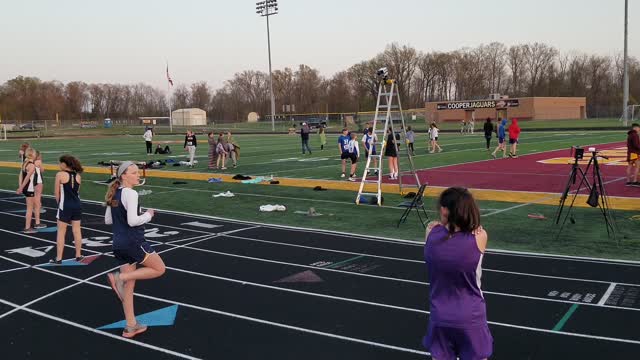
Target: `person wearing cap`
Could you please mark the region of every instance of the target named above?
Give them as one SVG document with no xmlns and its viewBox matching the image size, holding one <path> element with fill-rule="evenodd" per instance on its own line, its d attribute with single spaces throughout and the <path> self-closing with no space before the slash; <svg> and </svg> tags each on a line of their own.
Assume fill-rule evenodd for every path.
<svg viewBox="0 0 640 360">
<path fill-rule="evenodd" d="M 138 193 L 132 188 L 140 183 L 138 166 L 130 161 L 125 161 L 117 169 L 116 178 L 110 186 L 105 196 L 106 205 L 105 224 L 112 225 L 113 241 L 113 255 L 120 264 L 120 270 L 107 274 L 108 282 L 122 303 L 126 321 L 122 336 L 126 338 L 131 338 L 147 330 L 147 326 L 137 322 L 134 312 L 133 295 L 136 280 L 147 280 L 162 276 L 165 271 L 165 265 L 162 259 L 145 238 L 145 224 L 150 222 L 154 215 L 154 210 L 150 209 L 141 214 L 138 199 Z"/>
</svg>

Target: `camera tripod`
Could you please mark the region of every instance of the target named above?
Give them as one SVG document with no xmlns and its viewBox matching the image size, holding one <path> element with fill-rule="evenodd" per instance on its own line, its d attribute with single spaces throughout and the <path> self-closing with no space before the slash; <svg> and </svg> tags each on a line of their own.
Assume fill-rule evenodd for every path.
<svg viewBox="0 0 640 360">
<path fill-rule="evenodd" d="M 567 184 L 561 196 L 560 201 L 555 218 L 555 225 L 559 224 L 562 217 L 566 202 L 571 193 L 573 197 L 561 225 L 556 238 L 557 241 L 567 221 L 570 217 L 572 223 L 576 223 L 571 213 L 575 202 L 583 187 L 588 190 L 589 195 L 587 202 L 591 207 L 598 207 L 603 215 L 605 222 L 608 236 L 616 239 L 616 234 L 618 231 L 611 209 L 608 197 L 606 193 L 598 161 L 598 155 L 596 151 L 592 151 L 591 158 L 584 170 L 580 167 L 579 162 L 580 159 L 577 155 L 574 160 Z M 580 179 L 577 189 L 573 191 L 570 190 L 572 185 L 575 184 L 578 179 Z M 589 182 L 589 171 L 592 170 L 592 183 Z"/>
</svg>

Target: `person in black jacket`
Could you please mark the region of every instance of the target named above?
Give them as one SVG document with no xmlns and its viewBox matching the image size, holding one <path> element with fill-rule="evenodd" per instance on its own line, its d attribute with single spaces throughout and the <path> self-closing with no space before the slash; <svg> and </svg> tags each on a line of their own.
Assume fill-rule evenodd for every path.
<svg viewBox="0 0 640 360">
<path fill-rule="evenodd" d="M 493 125 L 491 122 L 491 118 L 488 117 L 484 125 L 484 134 L 486 141 L 486 147 L 487 151 L 490 151 L 490 146 L 492 135 L 492 133 L 494 129 Z"/>
</svg>

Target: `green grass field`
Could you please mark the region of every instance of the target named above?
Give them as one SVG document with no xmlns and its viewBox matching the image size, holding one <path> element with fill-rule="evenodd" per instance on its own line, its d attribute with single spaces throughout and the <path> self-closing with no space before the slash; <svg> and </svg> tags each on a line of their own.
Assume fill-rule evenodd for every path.
<svg viewBox="0 0 640 360">
<path fill-rule="evenodd" d="M 41 136 L 49 137 L 56 136 L 67 136 L 134 135 L 144 132 L 144 126 L 117 126 L 107 129 L 101 127 L 93 128 L 79 128 L 79 121 L 74 124 L 66 123 L 68 125 L 60 128 L 52 126 L 50 121 L 46 127 L 43 122 L 35 122 L 38 130 L 23 130 L 7 132 L 7 137 L 12 138 L 34 137 Z M 520 126 L 524 129 L 535 130 L 558 129 L 582 129 L 623 128 L 623 124 L 617 119 L 611 118 L 579 119 L 521 121 Z M 211 129 L 217 132 L 228 130 L 239 133 L 272 133 L 272 126 L 269 121 L 254 123 L 241 122 L 235 123 L 216 123 L 213 127 L 195 126 L 194 130 L 201 132 Z M 407 126 L 411 126 L 415 131 L 424 132 L 429 128 L 421 115 L 415 121 L 409 120 L 410 116 L 405 115 Z M 450 131 L 460 131 L 460 123 L 456 121 L 449 121 L 439 124 L 441 130 Z M 286 133 L 293 123 L 289 121 L 276 121 L 275 126 L 276 133 Z M 328 124 L 328 132 L 339 133 L 344 125 L 339 121 L 330 120 Z M 156 132 L 163 134 L 170 134 L 169 126 L 155 126 Z M 172 134 L 184 134 L 187 128 L 175 126 Z M 370 116 L 366 116 L 355 126 L 359 129 L 363 129 L 367 120 Z M 483 122 L 480 118 L 476 123 L 476 130 L 482 131 Z M 302 121 L 297 119 L 296 124 Z"/>
<path fill-rule="evenodd" d="M 142 198 L 144 207 L 183 211 L 243 220 L 423 241 L 424 231 L 414 214 L 398 229 L 395 225 L 403 210 L 395 206 L 403 200 L 399 195 L 385 194 L 385 207 L 354 205 L 355 193 L 348 191 L 317 192 L 304 188 L 227 183 L 211 184 L 204 181 L 187 181 L 188 185 L 173 185 L 174 180 L 151 178 L 143 188 L 153 192 Z M 490 231 L 490 248 L 640 260 L 640 221 L 632 219 L 636 212 L 615 211 L 618 226 L 621 230 L 620 245 L 607 237 L 602 217 L 596 209 L 575 208 L 576 224 L 568 224 L 559 240 L 555 239 L 558 230 L 549 220 L 532 220 L 526 215 L 539 212 L 552 219 L 556 206 L 518 204 L 493 201 L 480 201 L 483 225 Z M 313 155 L 301 155 L 299 136 L 279 135 L 235 135 L 242 149 L 238 168 L 225 172 L 230 174 L 269 175 L 284 177 L 306 178 L 311 182 L 315 179 L 339 179 L 340 171 L 336 136 L 328 135 L 328 148 L 319 152 L 318 136 L 312 136 Z M 157 156 L 145 156 L 144 142 L 140 134 L 130 136 L 80 137 L 61 139 L 44 138 L 29 140 L 32 146 L 43 152 L 45 163 L 56 163 L 58 155 L 71 153 L 80 158 L 84 165 L 96 165 L 99 161 L 165 159 L 167 155 Z M 418 168 L 429 168 L 487 159 L 483 136 L 446 133 L 440 139 L 445 152 L 427 155 L 424 135 L 419 136 L 416 146 L 418 156 L 414 159 Z M 621 131 L 522 132 L 521 154 L 568 148 L 573 145 L 624 141 L 627 135 Z M 101 201 L 107 188 L 90 180 L 105 180 L 105 175 L 85 174 L 81 193 L 84 199 Z M 167 167 L 168 171 L 207 172 L 206 139 L 202 136 L 198 154 L 199 165 L 195 168 Z M 20 140 L 0 141 L 0 161 L 16 161 Z M 17 169 L 0 168 L 0 189 L 16 190 Z M 181 160 L 186 154 L 181 148 L 182 136 L 158 136 L 153 140 L 159 143 L 170 142 L 177 160 Z M 284 204 L 288 210 L 283 213 L 259 213 L 258 207 L 265 204 Z M 46 171 L 45 176 L 45 194 L 52 194 L 53 171 Z M 309 217 L 294 212 L 305 212 L 312 206 L 323 216 Z M 232 198 L 213 198 L 212 195 L 229 190 L 237 195 Z M 430 216 L 435 216 L 434 198 L 428 198 Z"/>
</svg>

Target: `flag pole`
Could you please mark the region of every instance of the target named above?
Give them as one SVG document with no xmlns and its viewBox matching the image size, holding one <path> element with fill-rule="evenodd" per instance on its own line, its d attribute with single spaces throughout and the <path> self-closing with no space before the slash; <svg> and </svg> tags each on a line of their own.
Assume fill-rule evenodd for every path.
<svg viewBox="0 0 640 360">
<path fill-rule="evenodd" d="M 171 81 L 169 76 L 168 67 L 168 61 L 167 63 L 167 85 L 168 93 L 167 91 L 168 97 L 169 119 L 170 133 L 173 133 L 172 124 L 172 120 L 171 101 L 171 93 L 170 89 L 171 85 Z"/>
</svg>

